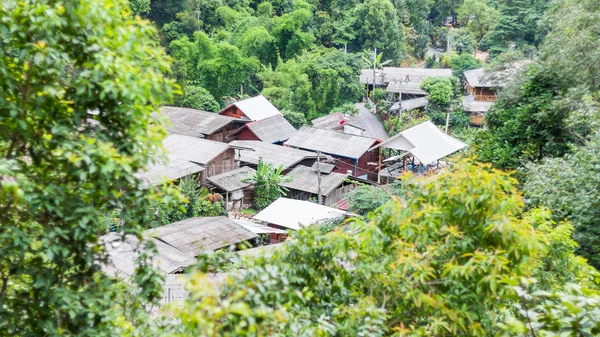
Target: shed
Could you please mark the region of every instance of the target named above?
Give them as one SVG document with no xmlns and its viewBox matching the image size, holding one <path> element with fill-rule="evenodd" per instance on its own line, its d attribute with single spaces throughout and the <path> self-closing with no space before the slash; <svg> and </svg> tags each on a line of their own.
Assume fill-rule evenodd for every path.
<svg viewBox="0 0 600 337">
<path fill-rule="evenodd" d="M 345 217 L 347 213 L 344 211 L 310 202 L 285 198 L 279 198 L 252 218 L 259 220 L 280 228 L 296 230 L 300 229 L 300 227 L 307 226 Z"/>
<path fill-rule="evenodd" d="M 374 151 L 368 150 L 381 141 L 373 138 L 349 134 L 331 130 L 327 130 L 305 126 L 300 129 L 297 134 L 284 143 L 285 146 L 318 152 L 332 156 L 335 162 L 336 172 L 347 173 L 349 170 L 353 176 L 373 180 L 377 179 L 375 171 L 379 160 L 379 151 Z"/>
<path fill-rule="evenodd" d="M 145 234 L 150 235 L 156 239 L 184 253 L 195 257 L 203 252 L 216 250 L 251 240 L 258 236 L 225 216 L 219 217 L 196 217 L 177 222 L 164 226 L 158 227 L 145 231 Z"/>
<path fill-rule="evenodd" d="M 173 134 L 163 140 L 163 145 L 168 154 L 187 160 L 193 163 L 201 165 L 205 168 L 201 176 L 201 183 L 204 184 L 207 176 L 208 177 L 235 169 L 237 165 L 235 162 L 236 152 L 236 147 L 229 144 L 186 136 Z"/>
<path fill-rule="evenodd" d="M 309 166 L 313 164 L 317 156 L 317 154 L 313 152 L 305 151 L 258 141 L 238 141 L 240 140 L 229 143 L 233 146 L 248 148 L 254 151 L 240 151 L 237 159 L 244 165 L 256 167 L 260 158 L 262 158 L 263 162 L 276 166 L 282 165 L 283 172 L 286 172 L 298 165 L 303 164 Z"/>
<path fill-rule="evenodd" d="M 216 113 L 193 109 L 177 107 L 161 107 L 160 112 L 167 118 L 171 125 L 167 126 L 167 132 L 170 134 L 175 134 L 207 139 L 222 142 L 227 141 L 229 136 L 247 122 L 240 119 L 220 115 Z"/>
<path fill-rule="evenodd" d="M 253 176 L 257 173 L 255 170 L 249 167 L 244 166 L 234 170 L 226 172 L 207 178 L 208 182 L 217 187 L 223 195 L 224 194 L 227 207 L 227 210 L 238 210 L 243 208 L 244 204 L 251 204 L 253 195 L 252 184 L 247 182 L 242 181 Z"/>
<path fill-rule="evenodd" d="M 340 112 L 335 112 L 318 118 L 311 121 L 314 127 L 322 129 L 339 131 L 350 134 L 361 135 L 367 130 L 365 128 L 356 117 L 350 115 L 346 115 Z"/>
<path fill-rule="evenodd" d="M 283 115 L 277 115 L 248 123 L 230 135 L 233 136 L 237 136 L 237 139 L 242 140 L 256 140 L 276 144 L 281 144 L 295 134 L 298 131 L 287 121 Z"/>
<path fill-rule="evenodd" d="M 466 144 L 444 133 L 436 126 L 432 123 L 428 121 L 403 131 L 384 142 L 375 146 L 372 149 L 379 147 L 388 148 L 404 152 L 397 159 L 403 159 L 403 171 L 407 170 L 408 160 L 412 160 L 411 165 L 418 165 L 418 172 L 421 172 L 421 167 L 430 168 L 438 167 L 439 160 L 466 147 Z"/>
<path fill-rule="evenodd" d="M 297 166 L 285 176 L 290 177 L 291 181 L 282 183 L 280 185 L 289 189 L 289 198 L 301 200 L 318 200 L 319 186 L 319 179 L 316 167 Z M 323 198 L 323 205 L 332 206 L 345 197 L 344 195 L 355 188 L 355 184 L 349 181 L 349 174 L 345 174 L 333 172 L 328 173 L 321 168 L 321 194 Z"/>
<path fill-rule="evenodd" d="M 391 82 L 414 82 L 420 84 L 426 77 L 448 77 L 452 76 L 452 70 L 450 69 L 411 68 L 409 67 L 384 67 L 381 69 L 376 70 L 375 75 L 376 85 L 383 86 L 381 85 L 386 85 Z M 364 84 L 373 84 L 373 69 L 362 69 L 359 78 L 360 82 Z"/>
<path fill-rule="evenodd" d="M 262 95 L 259 96 L 248 98 L 232 104 L 222 110 L 219 114 L 225 116 L 252 121 L 256 121 L 278 115 L 282 115 L 280 111 L 267 99 Z"/>
</svg>

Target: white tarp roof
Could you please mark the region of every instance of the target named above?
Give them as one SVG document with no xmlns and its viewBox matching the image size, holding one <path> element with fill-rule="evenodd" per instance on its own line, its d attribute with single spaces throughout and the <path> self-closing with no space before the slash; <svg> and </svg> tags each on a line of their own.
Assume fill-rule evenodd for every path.
<svg viewBox="0 0 600 337">
<path fill-rule="evenodd" d="M 395 136 L 380 144 L 374 146 L 371 150 L 379 146 L 408 152 L 424 164 L 429 164 L 445 157 L 466 147 L 466 144 L 444 133 L 436 126 L 428 121 L 401 132 Z"/>
<path fill-rule="evenodd" d="M 346 212 L 341 210 L 325 206 L 315 203 L 307 201 L 284 198 L 279 198 L 274 202 L 253 217 L 255 219 L 287 228 L 297 230 L 301 227 L 317 223 L 321 221 L 334 219 L 345 216 Z"/>
<path fill-rule="evenodd" d="M 252 232 L 256 234 L 264 234 L 273 233 L 280 234 L 284 234 L 287 232 L 284 230 L 278 229 L 271 227 L 251 222 L 247 220 L 241 219 L 233 219 L 234 222 L 244 227 Z"/>
<path fill-rule="evenodd" d="M 278 115 L 282 115 L 280 111 L 268 100 L 262 95 L 250 98 L 231 104 L 234 105 L 246 115 L 250 120 L 255 121 L 261 120 L 270 117 Z"/>
</svg>

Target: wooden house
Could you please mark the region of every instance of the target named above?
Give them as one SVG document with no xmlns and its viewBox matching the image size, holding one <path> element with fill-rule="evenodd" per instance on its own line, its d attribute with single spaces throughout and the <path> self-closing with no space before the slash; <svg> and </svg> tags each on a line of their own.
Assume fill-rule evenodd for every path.
<svg viewBox="0 0 600 337">
<path fill-rule="evenodd" d="M 276 167 L 281 166 L 284 174 L 288 172 L 295 167 L 300 165 L 311 166 L 316 160 L 317 154 L 314 152 L 295 149 L 290 147 L 286 147 L 258 141 L 244 141 L 238 140 L 230 143 L 230 145 L 242 148 L 251 149 L 249 150 L 239 151 L 237 159 L 243 166 L 248 166 L 254 168 L 258 165 L 259 158 L 262 158 L 263 162 L 272 165 Z"/>
<path fill-rule="evenodd" d="M 225 116 L 248 121 L 256 121 L 277 115 L 281 115 L 281 112 L 270 102 L 263 96 L 259 94 L 259 96 L 248 98 L 232 104 L 222 110 L 219 114 Z"/>
<path fill-rule="evenodd" d="M 505 82 L 502 80 L 493 76 L 494 74 L 486 73 L 484 67 L 470 70 L 464 72 L 466 90 L 473 96 L 475 102 L 494 102 L 496 99 L 496 90 L 505 86 Z"/>
<path fill-rule="evenodd" d="M 207 178 L 208 183 L 214 187 L 218 193 L 224 196 L 227 210 L 239 210 L 245 206 L 252 206 L 253 192 L 252 184 L 244 181 L 244 180 L 253 176 L 257 173 L 255 170 L 249 167 L 244 166 L 237 169 L 226 172 L 213 176 Z"/>
<path fill-rule="evenodd" d="M 279 184 L 289 190 L 287 197 L 299 200 L 311 200 L 315 202 L 318 200 L 319 192 L 319 179 L 316 164 L 311 167 L 301 166 L 297 166 L 285 176 L 290 178 L 290 181 Z M 320 177 L 321 194 L 323 201 L 323 205 L 330 206 L 334 206 L 344 198 L 345 194 L 356 188 L 356 183 L 351 181 L 351 175 L 333 172 L 333 165 L 323 163 L 319 163 L 319 168 L 321 172 Z"/>
<path fill-rule="evenodd" d="M 153 165 L 146 170 L 135 175 L 140 178 L 141 178 L 146 186 L 152 186 L 157 185 L 163 182 L 175 182 L 187 176 L 195 176 L 200 175 L 205 168 L 201 165 L 179 157 L 175 155 L 168 155 L 167 162 Z"/>
<path fill-rule="evenodd" d="M 295 134 L 298 131 L 287 121 L 283 115 L 275 115 L 270 117 L 248 123 L 230 135 L 239 140 L 261 141 L 263 142 L 275 144 L 281 144 Z"/>
<path fill-rule="evenodd" d="M 350 134 L 358 135 L 362 135 L 366 130 L 365 128 L 355 116 L 347 115 L 340 112 L 336 112 L 320 117 L 311 121 L 314 127 L 324 129 L 338 131 Z"/>
<path fill-rule="evenodd" d="M 173 134 L 163 140 L 163 145 L 168 155 L 173 155 L 203 167 L 200 179 L 202 185 L 206 184 L 206 178 L 236 169 L 238 165 L 236 161 L 236 152 L 240 148 L 224 143 L 186 136 Z"/>
<path fill-rule="evenodd" d="M 176 134 L 216 141 L 221 142 L 227 142 L 235 139 L 229 136 L 244 125 L 248 121 L 236 118 L 225 116 L 210 112 L 193 109 L 176 107 L 162 107 L 160 111 L 167 119 L 171 123 L 167 127 L 168 134 Z"/>
<path fill-rule="evenodd" d="M 373 181 L 377 180 L 377 168 L 379 163 L 380 155 L 379 150 L 368 150 L 382 141 L 377 139 L 363 136 L 348 134 L 341 132 L 304 126 L 300 130 L 284 144 L 286 146 L 316 152 L 330 156 L 333 160 L 334 167 L 333 171 L 338 173 L 349 174 L 355 177 Z"/>
<path fill-rule="evenodd" d="M 372 88 L 374 81 L 376 86 L 381 87 L 385 87 L 387 92 L 396 95 L 401 100 L 421 97 L 427 94 L 420 86 L 424 79 L 431 77 L 452 77 L 452 69 L 437 69 L 421 68 L 399 67 L 383 67 L 382 69 L 376 70 L 374 75 L 373 69 L 362 69 L 359 78 L 360 82 Z"/>
</svg>

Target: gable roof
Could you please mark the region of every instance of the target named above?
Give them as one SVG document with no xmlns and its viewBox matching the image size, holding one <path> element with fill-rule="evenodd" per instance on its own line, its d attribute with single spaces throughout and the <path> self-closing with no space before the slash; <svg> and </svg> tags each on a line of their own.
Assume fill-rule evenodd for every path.
<svg viewBox="0 0 600 337">
<path fill-rule="evenodd" d="M 135 235 L 127 235 L 123 236 L 122 233 L 117 233 L 113 232 L 100 237 L 100 241 L 108 255 L 108 263 L 102 265 L 102 271 L 112 276 L 117 276 L 116 274 L 123 276 L 133 276 L 136 266 L 136 260 L 139 256 L 139 250 L 146 248 Z M 179 250 L 163 242 L 150 238 L 146 238 L 155 244 L 158 253 L 154 260 L 155 266 L 159 268 L 166 274 L 180 272 L 186 267 L 196 263 L 194 257 Z"/>
<path fill-rule="evenodd" d="M 504 64 L 502 69 L 488 71 L 484 67 L 465 71 L 464 74 L 466 80 L 471 87 L 492 88 L 500 88 L 504 87 L 530 64 L 532 62 L 528 60 L 521 61 Z"/>
<path fill-rule="evenodd" d="M 168 154 L 199 164 L 203 165 L 207 164 L 216 157 L 230 148 L 229 144 L 181 135 L 174 134 L 167 137 L 163 140 L 163 145 Z"/>
<path fill-rule="evenodd" d="M 177 222 L 167 225 L 147 230 L 145 233 L 177 249 L 182 252 L 193 256 L 197 256 L 202 252 L 215 250 L 255 238 L 258 236 L 225 216 L 218 217 L 196 217 Z"/>
<path fill-rule="evenodd" d="M 324 221 L 344 217 L 347 212 L 308 201 L 297 200 L 285 198 L 279 198 L 253 217 L 254 219 L 296 230 L 300 229 L 300 227 L 315 224 Z"/>
<path fill-rule="evenodd" d="M 235 106 L 245 114 L 249 120 L 255 121 L 263 119 L 277 115 L 281 115 L 281 112 L 268 100 L 262 95 L 242 100 L 238 102 L 232 104 L 223 110 L 222 109 L 221 113 L 226 110 L 233 106 Z"/>
<path fill-rule="evenodd" d="M 300 165 L 291 170 L 286 176 L 291 178 L 291 181 L 281 183 L 280 185 L 287 188 L 306 192 L 314 194 L 318 194 L 318 179 L 317 170 L 304 166 Z M 323 173 L 321 175 L 321 192 L 323 196 L 327 196 L 342 184 L 350 176 L 347 174 L 332 172 L 327 174 Z"/>
<path fill-rule="evenodd" d="M 305 151 L 279 145 L 257 141 L 243 141 L 237 140 L 229 143 L 230 145 L 235 146 L 249 148 L 253 149 L 255 151 L 239 151 L 239 160 L 242 162 L 257 165 L 260 157 L 266 163 L 277 166 L 281 165 L 284 171 L 297 164 L 303 160 L 316 158 L 317 154 L 313 152 Z"/>
<path fill-rule="evenodd" d="M 332 155 L 355 159 L 359 158 L 373 146 L 378 140 L 373 138 L 355 135 L 334 131 L 304 126 L 292 137 L 284 144 L 287 146 L 296 147 L 302 149 L 316 151 L 320 151 Z"/>
<path fill-rule="evenodd" d="M 138 173 L 137 175 L 150 185 L 155 185 L 164 180 L 168 181 L 180 179 L 186 176 L 198 173 L 204 170 L 204 167 L 192 162 L 174 155 L 169 155 L 166 163 L 157 164 L 150 166 L 146 171 Z"/>
<path fill-rule="evenodd" d="M 428 77 L 448 77 L 452 76 L 452 70 L 450 69 L 412 68 L 408 67 L 383 67 L 383 69 L 377 69 L 375 73 L 376 85 L 384 85 L 393 82 L 415 82 L 419 83 Z M 362 69 L 359 78 L 360 82 L 364 84 L 373 84 L 373 69 Z"/>
<path fill-rule="evenodd" d="M 276 143 L 285 141 L 295 134 L 298 131 L 287 121 L 283 115 L 277 115 L 251 122 L 236 131 L 234 134 L 239 132 L 244 128 L 248 129 L 260 139 L 261 141 L 269 143 Z"/>
<path fill-rule="evenodd" d="M 439 128 L 432 123 L 428 121 L 403 131 L 386 141 L 375 146 L 372 149 L 379 147 L 389 148 L 408 152 L 418 159 L 422 164 L 428 164 L 447 156 L 466 147 L 466 144 L 440 131 Z"/>
<path fill-rule="evenodd" d="M 167 132 L 171 134 L 176 134 L 197 137 L 201 137 L 213 134 L 229 124 L 236 122 L 242 122 L 241 120 L 227 116 L 223 116 L 216 113 L 193 109 L 177 107 L 169 107 L 167 106 L 160 109 L 160 113 L 166 116 L 172 125 L 167 126 Z"/>
<path fill-rule="evenodd" d="M 427 92 L 420 87 L 420 82 L 390 82 L 386 89 L 387 92 L 403 94 L 420 95 L 427 95 Z"/>
<path fill-rule="evenodd" d="M 336 112 L 314 119 L 311 122 L 315 127 L 323 129 L 333 130 L 339 128 L 344 126 L 342 125 L 347 125 L 364 130 L 365 128 L 358 119 L 353 116 L 344 114 L 340 112 Z"/>
<path fill-rule="evenodd" d="M 318 162 L 320 163 L 315 162 L 310 168 L 316 171 L 318 166 L 319 171 L 322 173 L 328 174 L 332 172 L 335 167 L 335 165 L 326 163 Z"/>
<path fill-rule="evenodd" d="M 229 192 L 245 188 L 252 184 L 241 181 L 252 176 L 257 172 L 253 169 L 248 167 L 240 167 L 240 168 L 213 176 L 207 178 L 208 181 L 222 189 Z"/>
</svg>

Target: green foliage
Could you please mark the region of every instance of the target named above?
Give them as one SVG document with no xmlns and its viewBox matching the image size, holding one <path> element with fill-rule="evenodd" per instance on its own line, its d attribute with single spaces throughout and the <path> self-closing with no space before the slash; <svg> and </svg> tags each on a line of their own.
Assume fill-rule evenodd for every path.
<svg viewBox="0 0 600 337">
<path fill-rule="evenodd" d="M 449 45 L 451 46 L 451 50 L 459 54 L 474 54 L 476 45 L 476 40 L 472 33 L 468 30 L 464 28 L 455 28 L 449 30 L 447 37 L 449 41 Z"/>
<path fill-rule="evenodd" d="M 455 77 L 462 79 L 465 71 L 482 67 L 483 63 L 479 60 L 475 58 L 471 55 L 465 54 L 457 55 L 452 57 L 450 62 L 451 68 Z"/>
<path fill-rule="evenodd" d="M 180 180 L 177 186 L 177 190 L 186 199 L 181 203 L 154 203 L 153 208 L 156 220 L 153 224 L 153 227 L 162 226 L 193 217 L 209 217 L 227 215 L 223 198 L 217 194 L 211 194 L 205 189 L 200 189 L 196 179 L 188 176 Z"/>
<path fill-rule="evenodd" d="M 129 6 L 131 10 L 133 15 L 138 15 L 143 16 L 149 13 L 150 11 L 150 0 L 129 0 Z"/>
<path fill-rule="evenodd" d="M 294 127 L 299 128 L 308 123 L 307 119 L 303 113 L 285 110 L 283 110 L 282 113 L 288 122 L 294 126 Z"/>
<path fill-rule="evenodd" d="M 150 114 L 172 94 L 172 83 L 166 79 L 168 64 L 161 49 L 149 47 L 154 32 L 148 23 L 132 18 L 122 1 L 25 1 L 13 7 L 6 1 L 0 8 L 0 42 L 3 52 L 0 58 L 0 125 L 0 224 L 0 330 L 4 335 L 25 336 L 111 336 L 143 333 L 146 323 L 131 316 L 132 306 L 124 307 L 117 285 L 107 275 L 98 273 L 98 262 L 107 258 L 98 241 L 107 220 L 99 210 L 118 210 L 127 221 L 127 232 L 138 236 L 148 219 L 151 202 L 163 198 L 163 191 L 154 188 L 143 189 L 142 181 L 132 175 L 157 160 L 153 154 L 159 152 L 164 132 L 161 121 Z M 150 266 L 150 256 L 143 253 L 138 262 L 143 266 L 130 281 L 135 293 L 138 308 L 144 307 L 160 293 L 161 276 Z M 101 125 L 96 127 L 86 123 L 87 112 L 97 109 L 96 119 Z"/>
<path fill-rule="evenodd" d="M 382 188 L 368 185 L 358 187 L 346 195 L 350 206 L 349 210 L 361 215 L 365 215 L 373 211 L 382 205 L 391 200 L 390 193 Z"/>
<path fill-rule="evenodd" d="M 380 336 L 398 334 L 405 336 L 477 336 L 500 335 L 512 329 L 505 325 L 498 326 L 518 299 L 512 288 L 521 277 L 530 277 L 548 250 L 546 236 L 533 227 L 541 223 L 539 216 L 523 216 L 521 199 L 515 188 L 516 182 L 506 174 L 483 166 L 464 163 L 435 177 L 415 179 L 405 176 L 403 184 L 404 198 L 392 200 L 371 214 L 368 221 L 356 220 L 325 234 L 316 226 L 302 229 L 292 234 L 292 238 L 274 253 L 267 253 L 247 263 L 244 273 L 235 274 L 218 292 L 209 285 L 202 273 L 193 274 L 190 279 L 191 296 L 178 313 L 181 321 L 174 336 L 193 335 L 221 336 L 272 335 L 361 335 Z M 213 256 L 200 257 L 201 271 L 220 269 Z M 219 315 L 224 318 L 215 322 L 213 315 Z M 527 322 L 526 318 L 518 317 L 517 322 Z"/>
<path fill-rule="evenodd" d="M 280 184 L 291 180 L 291 177 L 282 175 L 282 166 L 275 167 L 262 161 L 262 158 L 259 158 L 255 176 L 246 179 L 244 182 L 248 182 L 254 184 L 254 207 L 259 210 L 261 210 L 282 196 L 285 196 L 288 190 Z"/>
<path fill-rule="evenodd" d="M 430 118 L 423 112 L 419 110 L 413 110 L 409 111 L 404 111 L 398 115 L 392 115 L 385 121 L 384 126 L 389 135 L 392 136 L 400 132 L 409 128 L 430 120 Z"/>
<path fill-rule="evenodd" d="M 498 12 L 490 0 L 465 0 L 461 6 L 457 10 L 459 22 L 468 29 L 475 38 L 476 41 L 479 42 L 496 22 L 498 16 Z"/>
<path fill-rule="evenodd" d="M 179 96 L 176 96 L 176 105 L 178 106 L 213 112 L 217 112 L 220 111 L 220 106 L 211 94 L 205 89 L 203 87 L 190 85 L 191 86 L 186 86 L 183 90 L 183 95 Z"/>
<path fill-rule="evenodd" d="M 312 33 L 306 32 L 304 31 L 312 17 L 312 12 L 308 9 L 304 7 L 295 10 L 289 13 L 283 14 L 282 16 L 275 18 L 275 25 L 272 32 L 277 41 L 277 47 L 282 58 L 286 60 L 298 55 L 303 51 L 309 48 L 313 43 L 315 39 Z"/>
<path fill-rule="evenodd" d="M 449 105 L 454 97 L 454 93 L 455 79 L 447 77 L 427 77 L 421 84 L 421 88 L 425 90 L 428 94 L 430 102 L 440 105 Z"/>
<path fill-rule="evenodd" d="M 579 245 L 578 254 L 590 260 L 591 264 L 598 268 L 600 264 L 599 254 L 600 250 L 600 227 L 598 222 L 600 218 L 600 177 L 597 172 L 600 164 L 600 136 L 596 135 L 588 144 L 577 149 L 563 158 L 548 158 L 537 164 L 529 164 L 525 173 L 525 182 L 523 188 L 526 199 L 532 207 L 545 206 L 553 210 L 554 220 L 559 221 L 565 218 L 571 220 L 575 228 L 573 237 Z"/>
</svg>

